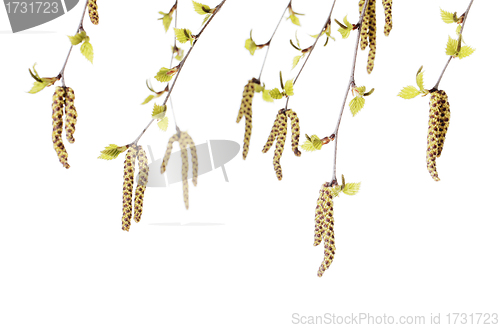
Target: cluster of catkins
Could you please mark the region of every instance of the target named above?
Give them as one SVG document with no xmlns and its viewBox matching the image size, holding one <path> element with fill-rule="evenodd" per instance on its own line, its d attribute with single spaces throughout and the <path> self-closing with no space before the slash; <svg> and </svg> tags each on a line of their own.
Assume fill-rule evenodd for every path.
<svg viewBox="0 0 500 328">
<path fill-rule="evenodd" d="M 140 222 L 143 206 L 144 195 L 148 179 L 149 168 L 147 164 L 148 160 L 147 159 L 145 150 L 140 146 L 133 144 L 129 146 L 126 156 L 124 166 L 123 198 L 122 230 L 129 231 L 131 223 L 132 213 L 134 211 L 134 219 L 136 223 Z M 137 185 L 135 191 L 135 196 L 134 205 L 132 208 L 133 188 L 134 184 L 135 166 L 136 158 L 138 161 L 138 166 L 140 171 L 138 177 Z"/>
<path fill-rule="evenodd" d="M 56 87 L 53 95 L 52 110 L 52 121 L 53 129 L 52 136 L 53 146 L 58 156 L 60 163 L 69 170 L 70 166 L 68 162 L 68 154 L 65 148 L 62 138 L 62 134 L 64 115 L 66 115 L 65 120 L 65 131 L 68 142 L 72 143 L 76 142 L 73 136 L 74 133 L 78 115 L 74 104 L 75 96 L 73 89 L 69 87 Z"/>
<path fill-rule="evenodd" d="M 297 157 L 301 157 L 301 153 L 298 148 L 300 132 L 299 120 L 297 114 L 290 109 L 286 110 L 281 108 L 278 113 L 267 141 L 261 152 L 266 153 L 273 145 L 276 139 L 276 146 L 273 161 L 274 167 L 278 180 L 282 180 L 282 169 L 280 163 L 280 159 L 282 155 L 286 138 L 287 130 L 287 117 L 291 119 L 292 142 L 292 150 Z"/>
<path fill-rule="evenodd" d="M 98 25 L 99 23 L 99 19 L 98 10 L 97 12 L 98 7 L 96 1 L 98 0 L 89 0 L 88 3 L 88 11 L 91 22 L 95 25 Z"/>
<path fill-rule="evenodd" d="M 324 244 L 324 258 L 322 263 L 319 268 L 317 275 L 321 277 L 331 264 L 335 254 L 334 224 L 333 211 L 333 207 L 334 187 L 329 187 L 329 183 L 327 182 L 321 186 L 317 203 L 315 217 L 315 229 L 314 246 L 318 246 L 323 240 Z"/>
<path fill-rule="evenodd" d="M 430 104 L 427 143 L 427 158 L 426 156 L 428 170 L 431 176 L 435 181 L 439 181 L 436 165 L 436 158 L 441 156 L 447 131 L 450 123 L 450 107 L 447 94 L 442 90 L 432 91 L 430 95 Z"/>
<path fill-rule="evenodd" d="M 368 44 L 370 48 L 368 56 L 367 71 L 369 74 L 373 71 L 376 52 L 376 0 L 366 0 L 368 2 L 361 29 L 361 42 L 360 44 L 361 50 L 365 50 Z M 383 0 L 383 4 L 385 12 L 385 22 L 384 33 L 387 37 L 392 29 L 392 0 Z M 361 15 L 365 4 L 365 0 L 360 0 L 359 3 L 359 11 Z"/>
<path fill-rule="evenodd" d="M 245 130 L 243 150 L 242 155 L 244 160 L 248 156 L 249 146 L 251 136 L 252 128 L 252 103 L 255 92 L 255 85 L 260 85 L 260 81 L 254 77 L 244 86 L 243 96 L 239 112 L 237 118 L 236 123 L 239 123 L 242 118 L 245 117 Z"/>
<path fill-rule="evenodd" d="M 166 150 L 161 167 L 161 175 L 165 172 L 173 147 L 173 143 L 178 141 L 181 149 L 182 167 L 182 171 L 183 191 L 184 201 L 186 209 L 190 208 L 189 207 L 189 203 L 188 182 L 187 183 L 189 165 L 188 160 L 187 146 L 191 147 L 190 148 L 192 161 L 192 182 L 195 187 L 197 185 L 198 167 L 198 163 L 197 156 L 196 147 L 192 139 L 187 132 L 179 132 L 175 134 L 169 139 Z"/>
</svg>

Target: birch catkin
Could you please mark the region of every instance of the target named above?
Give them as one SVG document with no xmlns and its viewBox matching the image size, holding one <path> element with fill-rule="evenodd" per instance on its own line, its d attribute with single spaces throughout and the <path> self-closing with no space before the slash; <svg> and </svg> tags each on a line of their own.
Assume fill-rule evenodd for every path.
<svg viewBox="0 0 500 328">
<path fill-rule="evenodd" d="M 392 5 L 393 1 L 391 0 L 383 0 L 383 4 L 385 13 L 385 19 L 384 34 L 388 37 L 392 29 Z"/>
<path fill-rule="evenodd" d="M 186 134 L 182 132 L 181 137 L 179 142 L 181 150 L 182 166 L 182 175 L 183 189 L 183 193 L 184 201 L 186 209 L 190 208 L 189 207 L 189 197 L 188 180 L 187 182 L 189 165 L 188 160 L 188 153 L 186 147 Z"/>
<path fill-rule="evenodd" d="M 263 148 L 262 152 L 265 153 L 267 153 L 273 145 L 277 137 L 279 129 L 280 117 L 280 112 L 278 112 L 269 136 L 267 141 Z"/>
<path fill-rule="evenodd" d="M 290 109 L 285 112 L 290 119 L 291 121 L 291 133 L 292 131 L 291 141 L 292 149 L 294 153 L 297 157 L 301 157 L 301 153 L 298 148 L 300 135 L 300 130 L 299 121 L 298 117 L 296 113 Z"/>
<path fill-rule="evenodd" d="M 254 78 L 250 80 L 244 88 L 242 101 L 240 107 L 237 118 L 236 123 L 239 123 L 243 116 L 245 119 L 245 132 L 243 150 L 242 154 L 244 159 L 246 159 L 249 150 L 249 146 L 252 130 L 252 103 L 255 92 L 255 86 L 256 84 L 260 85 L 260 82 Z"/>
<path fill-rule="evenodd" d="M 360 32 L 360 46 L 361 50 L 365 50 L 368 45 L 368 30 L 370 21 L 369 18 L 368 11 L 370 3 L 369 5 L 368 3 L 367 8 L 363 20 Z M 365 4 L 365 0 L 361 0 L 359 2 L 359 12 L 361 16 Z"/>
<path fill-rule="evenodd" d="M 96 1 L 97 0 L 89 0 L 88 4 L 88 8 L 89 16 L 91 21 L 94 25 L 98 25 L 99 23 L 99 19 L 98 10 L 97 12 L 98 7 Z"/>
<path fill-rule="evenodd" d="M 165 171 L 173 148 L 173 144 L 174 142 L 179 140 L 179 134 L 176 133 L 170 138 L 168 142 L 166 151 L 162 162 L 161 169 L 161 173 L 162 175 Z"/>
<path fill-rule="evenodd" d="M 195 186 L 197 185 L 198 169 L 198 160 L 197 156 L 196 147 L 193 140 L 192 139 L 187 133 L 185 133 L 187 146 L 188 145 L 189 145 L 191 154 L 192 162 L 192 171 L 193 175 L 192 180 L 193 185 Z"/>
<path fill-rule="evenodd" d="M 123 198 L 123 207 L 122 226 L 122 230 L 129 231 L 131 222 L 132 212 L 132 196 L 134 181 L 135 166 L 135 162 L 137 154 L 137 146 L 131 145 L 127 151 L 124 166 Z"/>
<path fill-rule="evenodd" d="M 63 119 L 66 93 L 64 87 L 56 87 L 53 95 L 52 110 L 52 121 L 53 129 L 52 136 L 53 146 L 58 156 L 60 163 L 67 169 L 71 168 L 67 161 L 68 157 L 68 154 L 66 150 L 62 139 Z"/>
<path fill-rule="evenodd" d="M 138 223 L 141 219 L 143 208 L 143 204 L 144 196 L 146 188 L 148 181 L 148 176 L 149 170 L 147 158 L 145 150 L 140 145 L 138 148 L 138 157 L 137 155 L 139 172 L 137 184 L 135 191 L 134 210 L 134 221 Z"/>
<path fill-rule="evenodd" d="M 287 128 L 287 117 L 284 112 L 280 111 L 279 117 L 280 116 L 278 132 L 275 151 L 273 159 L 274 168 L 277 176 L 278 180 L 282 180 L 282 169 L 280 163 L 280 159 L 282 155 L 286 138 Z"/>
<path fill-rule="evenodd" d="M 318 277 L 321 277 L 331 264 L 334 258 L 336 247 L 335 249 L 334 229 L 333 206 L 333 191 L 334 187 L 327 187 L 328 183 L 323 186 L 324 192 L 321 205 L 323 209 L 323 213 L 324 217 L 323 221 L 321 234 L 323 239 L 324 245 L 324 258 L 322 263 L 319 268 L 317 273 Z"/>
<path fill-rule="evenodd" d="M 436 160 L 438 152 L 438 145 L 440 137 L 439 128 L 440 107 L 442 99 L 440 91 L 435 91 L 431 93 L 430 98 L 429 122 L 428 125 L 427 148 L 427 154 L 426 158 L 427 162 L 427 168 L 431 176 L 435 181 L 439 181 L 440 179 L 438 176 L 436 165 Z"/>
<path fill-rule="evenodd" d="M 449 126 L 450 120 L 450 106 L 448 101 L 448 97 L 444 90 L 439 91 L 441 97 L 439 107 L 439 131 L 438 148 L 437 157 L 440 157 L 443 149 L 444 144 L 447 131 Z"/>
<path fill-rule="evenodd" d="M 315 220 L 315 227 L 314 246 L 316 246 L 320 244 L 323 238 L 323 231 L 324 233 L 323 227 L 325 216 L 324 211 L 323 204 L 325 201 L 325 193 L 326 189 L 328 186 L 328 182 L 324 183 L 326 184 L 323 184 L 320 190 L 319 195 L 317 202 Z"/>
<path fill-rule="evenodd" d="M 78 115 L 74 104 L 75 100 L 75 95 L 73 89 L 69 87 L 66 87 L 66 92 L 65 109 L 66 113 L 65 130 L 67 140 L 71 143 L 75 143 L 74 134 Z"/>
<path fill-rule="evenodd" d="M 367 13 L 369 17 L 369 36 L 370 48 L 368 56 L 367 71 L 370 75 L 373 70 L 375 61 L 376 49 L 376 0 L 370 0 L 369 5 L 368 3 Z"/>
</svg>

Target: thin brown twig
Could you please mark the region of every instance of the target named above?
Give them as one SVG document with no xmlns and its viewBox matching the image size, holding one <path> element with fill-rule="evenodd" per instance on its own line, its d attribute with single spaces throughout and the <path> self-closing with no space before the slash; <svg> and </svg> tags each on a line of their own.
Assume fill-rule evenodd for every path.
<svg viewBox="0 0 500 328">
<path fill-rule="evenodd" d="M 347 88 L 338 119 L 336 127 L 333 134 L 334 136 L 334 150 L 333 171 L 333 175 L 331 183 L 330 181 L 330 186 L 337 185 L 336 170 L 337 149 L 338 139 L 338 133 L 342 117 L 347 100 L 348 95 L 351 88 L 351 86 L 355 84 L 355 77 L 354 79 L 355 72 L 357 55 L 359 46 L 361 30 L 363 19 L 365 15 L 367 6 L 370 1 L 366 0 L 364 5 L 363 10 L 358 23 L 358 32 L 356 41 L 352 66 L 351 74 Z"/>
<path fill-rule="evenodd" d="M 260 81 L 263 71 L 268 55 L 271 42 L 279 27 L 285 15 L 287 10 L 291 7 L 292 1 L 293 0 L 290 0 L 289 4 L 288 4 L 283 13 L 271 37 L 268 42 L 263 45 L 267 46 L 266 52 L 263 63 L 261 69 L 258 79 Z"/>
<path fill-rule="evenodd" d="M 450 56 L 446 63 L 446 64 L 438 80 L 435 85 L 430 91 L 433 91 L 438 90 L 439 85 L 444 74 L 449 64 L 454 57 L 452 56 Z M 463 16 L 464 16 L 462 23 L 462 27 L 460 33 L 461 35 L 463 32 L 464 28 L 469 12 L 474 1 L 475 0 L 471 0 L 468 7 Z"/>
<path fill-rule="evenodd" d="M 192 50 L 196 44 L 199 39 L 201 35 L 212 20 L 219 11 L 226 1 L 227 0 L 223 0 L 220 4 L 216 6 L 214 12 L 197 35 L 196 35 L 192 45 L 185 56 L 179 64 L 178 67 L 179 67 L 171 86 L 164 101 L 162 105 L 164 106 L 167 102 L 170 96 L 183 67 Z M 140 139 L 155 119 L 152 119 L 141 133 L 132 144 L 137 144 Z M 180 130 L 176 123 L 176 130 L 180 132 Z"/>
<path fill-rule="evenodd" d="M 59 74 L 58 73 L 58 77 L 62 79 L 61 82 L 63 87 L 65 87 L 65 78 L 64 74 L 65 70 L 67 64 L 72 50 L 74 46 L 71 43 L 71 46 L 69 50 L 62 68 Z M 83 10 L 83 13 L 76 32 L 75 35 L 79 33 L 83 28 L 83 22 L 85 15 L 88 3 L 89 0 L 87 0 L 85 3 Z"/>
</svg>

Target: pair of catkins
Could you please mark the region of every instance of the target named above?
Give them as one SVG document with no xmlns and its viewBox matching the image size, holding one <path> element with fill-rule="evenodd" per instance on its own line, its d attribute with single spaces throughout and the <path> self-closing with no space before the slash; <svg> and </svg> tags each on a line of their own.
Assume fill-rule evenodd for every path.
<svg viewBox="0 0 500 328">
<path fill-rule="evenodd" d="M 68 154 L 65 148 L 62 137 L 63 121 L 65 121 L 64 126 L 67 140 L 71 144 L 75 142 L 74 135 L 78 115 L 75 106 L 75 95 L 73 89 L 69 87 L 56 87 L 53 97 L 52 108 L 52 121 L 53 129 L 52 136 L 53 146 L 58 156 L 60 162 L 65 168 L 69 169 L 70 167 L 68 160 Z"/>
</svg>

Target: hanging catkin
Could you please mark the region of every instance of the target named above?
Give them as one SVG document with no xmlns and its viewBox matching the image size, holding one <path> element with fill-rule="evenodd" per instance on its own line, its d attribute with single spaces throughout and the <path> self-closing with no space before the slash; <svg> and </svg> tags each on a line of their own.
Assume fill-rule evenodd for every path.
<svg viewBox="0 0 500 328">
<path fill-rule="evenodd" d="M 53 130 L 52 135 L 53 147 L 56 152 L 60 162 L 65 168 L 69 169 L 70 167 L 67 161 L 68 157 L 68 154 L 66 150 L 62 139 L 63 119 L 66 93 L 64 87 L 56 87 L 53 95 L 52 110 L 52 122 Z"/>
<path fill-rule="evenodd" d="M 129 231 L 131 222 L 132 212 L 132 196 L 134 181 L 135 166 L 135 162 L 137 154 L 137 146 L 131 145 L 127 151 L 124 166 L 123 196 L 123 207 L 122 226 L 122 230 Z"/>
<path fill-rule="evenodd" d="M 134 213 L 134 221 L 138 223 L 141 219 L 143 208 L 144 195 L 148 181 L 149 168 L 147 164 L 147 158 L 145 150 L 140 145 L 138 148 L 138 155 L 137 157 L 138 161 L 138 165 L 139 171 L 137 185 L 135 190 Z"/>
<path fill-rule="evenodd" d="M 66 87 L 66 92 L 65 109 L 66 113 L 65 130 L 67 140 L 71 143 L 75 142 L 74 136 L 77 120 L 78 115 L 74 104 L 75 100 L 75 95 L 73 89 L 69 87 Z"/>
<path fill-rule="evenodd" d="M 99 19 L 98 10 L 97 12 L 98 7 L 96 1 L 97 0 L 89 0 L 88 3 L 88 8 L 89 16 L 91 21 L 94 25 L 98 25 L 99 23 Z"/>
</svg>

